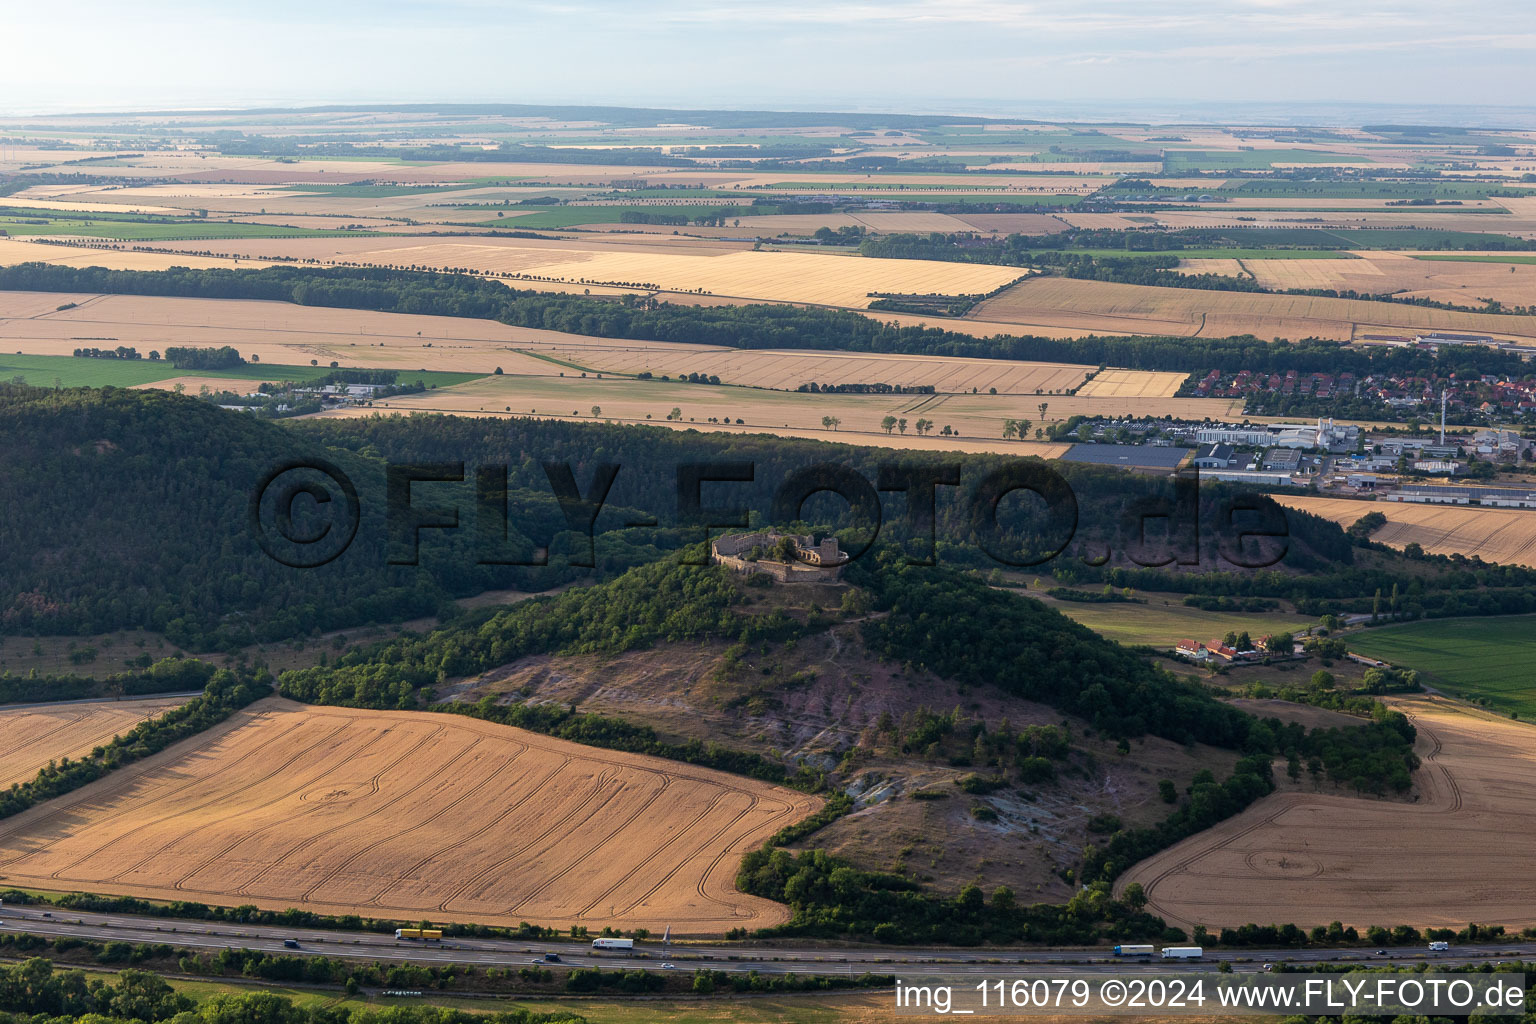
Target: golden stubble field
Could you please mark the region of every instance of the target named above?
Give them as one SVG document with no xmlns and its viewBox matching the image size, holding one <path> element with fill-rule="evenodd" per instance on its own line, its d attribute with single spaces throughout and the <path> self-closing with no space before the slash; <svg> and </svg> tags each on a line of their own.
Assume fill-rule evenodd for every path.
<svg viewBox="0 0 1536 1024">
<path fill-rule="evenodd" d="M 10 884 L 346 914 L 507 924 L 523 921 L 664 929 L 691 936 L 782 923 L 788 908 L 735 891 L 733 881 L 742 854 L 819 807 L 820 799 L 748 779 L 656 758 L 610 752 L 459 716 L 302 706 L 271 697 L 237 714 L 230 721 L 76 792 L 27 811 L 0 824 L 0 872 Z"/>
<path fill-rule="evenodd" d="M 28 781 L 52 761 L 83 756 L 99 745 L 110 741 L 115 735 L 129 731 L 138 723 L 184 703 L 184 698 L 151 698 L 140 700 L 96 702 L 27 707 L 0 707 L 0 789 Z"/>
<path fill-rule="evenodd" d="M 1429 554 L 1461 554 L 1469 557 L 1476 556 L 1493 563 L 1536 566 L 1536 511 L 1488 507 L 1451 506 L 1382 501 L 1367 502 L 1349 499 L 1302 496 L 1276 496 L 1276 500 L 1289 507 L 1324 518 L 1346 527 L 1372 511 L 1386 516 L 1388 523 L 1371 535 L 1371 540 L 1399 549 L 1416 542 Z"/>
<path fill-rule="evenodd" d="M 700 253 L 539 247 L 455 242 L 380 249 L 353 257 L 362 262 L 387 265 L 457 268 L 479 273 L 520 274 L 527 278 L 547 278 L 570 284 L 655 285 L 659 290 L 698 291 L 736 297 L 866 308 L 873 293 L 933 294 L 985 294 L 1023 276 L 1026 272 L 1013 268 L 919 260 L 889 260 L 817 253 L 750 251 Z"/>
<path fill-rule="evenodd" d="M 1469 922 L 1520 928 L 1536 917 L 1536 882 L 1530 871 L 1528 823 L 1536 812 L 1536 728 L 1434 697 L 1412 697 L 1388 701 L 1411 718 L 1419 733 L 1418 750 L 1425 763 L 1414 779 L 1418 802 L 1360 799 L 1304 791 L 1308 784 L 1264 798 L 1239 815 L 1141 862 L 1119 880 L 1118 887 L 1140 881 L 1149 896 L 1148 910 L 1183 928 L 1202 923 L 1212 929 L 1249 923 L 1293 923 L 1306 928 L 1336 920 L 1361 929 L 1372 924 L 1463 927 Z"/>
<path fill-rule="evenodd" d="M 1536 316 L 1497 315 L 1445 310 L 1365 300 L 1144 286 L 1054 277 L 1027 280 L 976 306 L 971 315 L 982 320 L 1073 327 L 1085 333 L 1115 334 L 1130 333 L 1207 337 L 1252 334 L 1262 339 L 1316 337 L 1347 342 L 1361 329 L 1406 330 L 1442 330 L 1487 333 L 1536 344 Z"/>
<path fill-rule="evenodd" d="M 113 243 L 123 248 L 97 248 L 73 245 L 58 245 L 0 237 L 0 267 L 29 262 L 39 262 L 78 267 L 99 267 L 128 270 L 164 270 L 176 266 L 192 269 L 233 268 L 251 269 L 269 265 L 268 261 L 246 258 L 219 258 L 184 254 L 179 252 L 144 252 L 131 250 L 126 243 Z M 205 241 L 200 248 L 210 248 Z"/>
<path fill-rule="evenodd" d="M 1270 289 L 1331 289 L 1422 298 L 1468 306 L 1480 306 L 1485 299 L 1493 299 L 1507 306 L 1536 306 L 1536 265 L 1417 258 L 1403 253 L 1366 253 L 1354 258 L 1242 261 L 1261 286 Z"/>
</svg>

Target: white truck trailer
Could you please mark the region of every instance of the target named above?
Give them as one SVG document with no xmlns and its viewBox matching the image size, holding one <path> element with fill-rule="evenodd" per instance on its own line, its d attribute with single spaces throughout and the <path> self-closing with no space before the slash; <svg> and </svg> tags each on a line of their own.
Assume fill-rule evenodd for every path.
<svg viewBox="0 0 1536 1024">
<path fill-rule="evenodd" d="M 599 938 L 592 941 L 592 950 L 632 951 L 634 947 L 634 940 L 625 938 Z"/>
<path fill-rule="evenodd" d="M 1203 958 L 1203 947 L 1192 946 L 1188 947 L 1164 947 L 1161 951 L 1161 958 L 1165 960 L 1194 960 Z"/>
</svg>

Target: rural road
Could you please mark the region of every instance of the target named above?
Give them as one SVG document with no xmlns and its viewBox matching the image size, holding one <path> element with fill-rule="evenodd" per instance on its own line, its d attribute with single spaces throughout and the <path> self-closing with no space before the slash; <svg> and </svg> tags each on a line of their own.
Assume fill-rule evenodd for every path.
<svg viewBox="0 0 1536 1024">
<path fill-rule="evenodd" d="M 1288 950 L 1237 950 L 1215 953 L 1202 963 L 1116 961 L 1106 949 L 1086 951 L 840 948 L 677 945 L 664 954 L 660 941 L 651 939 L 636 955 L 594 954 L 588 943 L 479 939 L 464 939 L 429 945 L 397 941 L 387 935 L 57 911 L 11 906 L 0 911 L 0 929 L 52 936 L 70 936 L 105 942 L 160 943 L 203 949 L 245 949 L 385 961 L 493 966 L 521 966 L 549 951 L 558 954 L 566 966 L 630 968 L 675 961 L 681 970 L 703 967 L 732 972 L 843 974 L 916 974 L 941 966 L 944 974 L 995 974 L 1001 966 L 1071 965 L 1076 970 L 1112 972 L 1138 966 L 1212 971 L 1223 957 L 1233 960 L 1235 970 L 1256 971 L 1266 962 L 1312 963 L 1357 961 L 1366 963 L 1431 961 L 1451 965 L 1506 959 L 1536 958 L 1536 943 L 1504 943 L 1461 946 L 1430 958 L 1423 947 L 1392 949 L 1380 958 L 1371 949 Z M 298 951 L 283 947 L 286 938 L 299 941 Z"/>
</svg>

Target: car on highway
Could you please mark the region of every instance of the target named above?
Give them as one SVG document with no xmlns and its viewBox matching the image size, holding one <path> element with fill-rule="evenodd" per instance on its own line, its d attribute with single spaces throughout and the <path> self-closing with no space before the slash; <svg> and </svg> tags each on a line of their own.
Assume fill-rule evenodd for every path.
<svg viewBox="0 0 1536 1024">
<path fill-rule="evenodd" d="M 675 965 L 669 962 L 665 962 L 660 965 L 661 969 L 674 969 Z"/>
<path fill-rule="evenodd" d="M 1375 951 L 1375 955 L 1382 956 L 1388 955 L 1387 950 L 1383 949 L 1379 949 Z"/>
<path fill-rule="evenodd" d="M 1262 970 L 1265 972 L 1272 972 L 1274 965 L 1271 963 L 1264 963 L 1262 966 Z"/>
<path fill-rule="evenodd" d="M 292 949 L 300 949 L 300 944 L 297 939 L 290 938 L 284 940 L 283 944 L 285 948 Z"/>
</svg>

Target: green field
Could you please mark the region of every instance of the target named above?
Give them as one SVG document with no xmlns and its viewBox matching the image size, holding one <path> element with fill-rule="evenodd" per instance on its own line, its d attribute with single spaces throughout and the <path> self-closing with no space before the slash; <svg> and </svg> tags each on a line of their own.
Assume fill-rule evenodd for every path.
<svg viewBox="0 0 1536 1024">
<path fill-rule="evenodd" d="M 30 385 L 48 387 L 57 383 L 64 387 L 130 387 L 185 376 L 211 377 L 253 382 L 302 381 L 316 380 L 332 372 L 331 367 L 257 364 L 223 370 L 181 370 L 162 360 L 152 361 L 146 358 L 131 360 L 39 355 L 0 354 L 0 381 L 21 377 Z M 429 386 L 446 387 L 477 379 L 486 375 L 460 372 L 400 370 L 399 382 L 410 383 L 420 380 Z M 114 347 L 111 341 L 81 341 L 81 347 Z"/>
<path fill-rule="evenodd" d="M 1218 170 L 1233 169 L 1267 170 L 1277 163 L 1312 163 L 1369 164 L 1371 160 L 1361 157 L 1354 157 L 1313 150 L 1287 149 L 1264 149 L 1231 151 L 1168 150 L 1164 162 L 1164 173 L 1172 174 L 1183 171 L 1207 169 Z"/>
<path fill-rule="evenodd" d="M 32 236 L 63 236 L 100 238 L 125 241 L 147 241 L 306 237 L 329 237 L 359 234 L 355 231 L 310 229 L 271 224 L 211 222 L 191 217 L 173 221 L 162 218 L 155 219 L 63 213 L 21 211 L 13 210 L 0 214 L 0 231 L 13 237 Z"/>
<path fill-rule="evenodd" d="M 1504 713 L 1517 712 L 1522 718 L 1536 718 L 1536 676 L 1530 667 L 1536 660 L 1536 615 L 1438 619 L 1372 629 L 1350 637 L 1350 650 L 1419 671 L 1423 683 L 1457 697 L 1486 703 L 1491 708 Z"/>
</svg>

